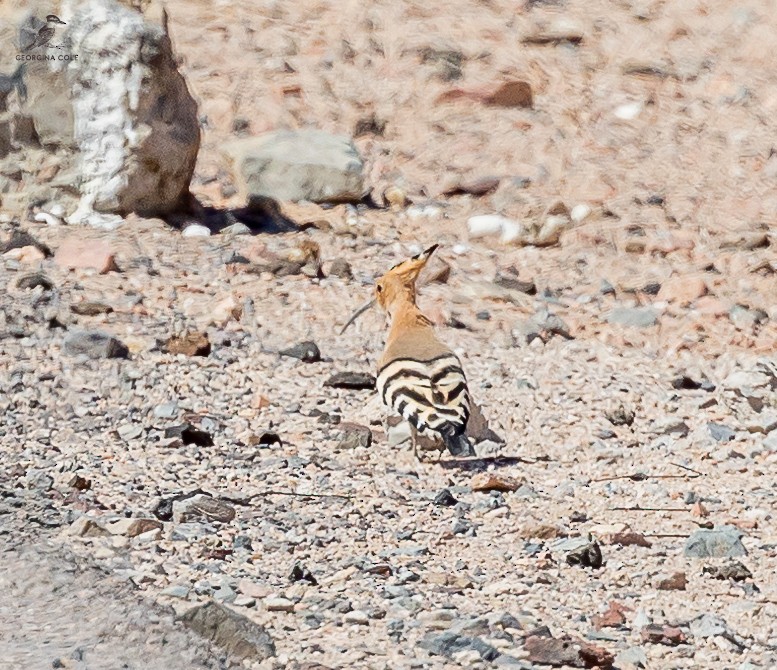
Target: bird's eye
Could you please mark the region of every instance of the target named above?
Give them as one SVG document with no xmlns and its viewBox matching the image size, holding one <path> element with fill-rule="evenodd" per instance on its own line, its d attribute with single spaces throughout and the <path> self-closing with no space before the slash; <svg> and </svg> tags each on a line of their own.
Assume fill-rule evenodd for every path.
<svg viewBox="0 0 777 670">
<path fill-rule="evenodd" d="M 383 286 L 379 284 L 376 287 L 377 292 L 380 293 L 383 291 Z"/>
</svg>

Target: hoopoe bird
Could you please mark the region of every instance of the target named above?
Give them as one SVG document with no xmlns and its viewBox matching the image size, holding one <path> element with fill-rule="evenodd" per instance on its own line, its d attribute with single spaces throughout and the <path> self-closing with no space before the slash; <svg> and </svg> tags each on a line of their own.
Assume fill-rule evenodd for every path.
<svg viewBox="0 0 777 670">
<path fill-rule="evenodd" d="M 475 452 L 465 432 L 470 413 L 470 398 L 465 375 L 458 357 L 437 338 L 431 322 L 416 305 L 416 280 L 438 245 L 433 245 L 420 254 L 398 264 L 376 281 L 374 299 L 356 311 L 343 328 L 341 334 L 361 314 L 376 303 L 385 311 L 391 324 L 384 351 L 378 363 L 377 390 L 384 404 L 402 416 L 410 425 L 414 453 L 418 458 L 418 449 L 437 448 L 443 451 L 446 447 L 453 456 L 474 456 Z"/>
</svg>

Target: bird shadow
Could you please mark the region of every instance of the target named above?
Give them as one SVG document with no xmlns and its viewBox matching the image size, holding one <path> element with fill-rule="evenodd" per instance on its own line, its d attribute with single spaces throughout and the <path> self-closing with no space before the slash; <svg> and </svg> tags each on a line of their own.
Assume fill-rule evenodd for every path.
<svg viewBox="0 0 777 670">
<path fill-rule="evenodd" d="M 449 470 L 458 470 L 468 472 L 481 472 L 490 469 L 496 469 L 514 466 L 520 464 L 531 464 L 533 461 L 514 456 L 490 456 L 486 457 L 478 457 L 466 459 L 448 459 L 439 461 L 438 465 L 444 469 Z"/>
<path fill-rule="evenodd" d="M 237 224 L 242 224 L 248 228 L 251 234 L 277 234 L 295 232 L 305 229 L 295 221 L 282 212 L 280 202 L 270 197 L 251 195 L 245 206 L 236 208 L 221 208 L 204 205 L 192 198 L 186 213 L 169 216 L 167 222 L 172 226 L 182 228 L 193 219 L 198 223 L 208 228 L 212 234 L 217 234 Z"/>
</svg>

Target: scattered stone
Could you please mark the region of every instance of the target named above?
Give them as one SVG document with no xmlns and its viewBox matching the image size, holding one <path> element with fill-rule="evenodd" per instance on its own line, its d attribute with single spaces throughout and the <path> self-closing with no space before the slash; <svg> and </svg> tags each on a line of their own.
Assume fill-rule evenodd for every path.
<svg viewBox="0 0 777 670">
<path fill-rule="evenodd" d="M 250 660 L 261 661 L 276 655 L 274 642 L 264 627 L 216 602 L 208 602 L 185 613 L 180 619 L 183 624 L 222 648 L 236 661 Z"/>
<path fill-rule="evenodd" d="M 0 246 L 0 254 L 5 254 L 12 250 L 19 249 L 23 249 L 27 247 L 32 247 L 38 250 L 46 258 L 52 255 L 50 248 L 46 245 L 40 242 L 30 234 L 21 230 L 16 229 L 11 232 L 10 238 Z"/>
<path fill-rule="evenodd" d="M 515 80 L 502 83 L 484 99 L 485 104 L 489 106 L 512 108 L 531 108 L 533 105 L 533 95 L 531 86 L 528 82 L 520 80 Z"/>
<path fill-rule="evenodd" d="M 446 103 L 460 101 L 475 101 L 487 106 L 509 108 L 531 108 L 533 104 L 533 97 L 531 85 L 527 82 L 522 80 L 515 80 L 498 84 L 473 88 L 454 88 L 444 92 L 437 99 L 437 103 Z"/>
<path fill-rule="evenodd" d="M 359 202 L 366 193 L 362 172 L 363 168 L 362 160 L 352 141 L 347 137 L 331 135 L 320 130 L 306 129 L 297 131 L 282 130 L 230 143 L 224 148 L 224 153 L 232 163 L 248 195 L 269 197 L 281 201 L 307 201 L 319 203 Z"/>
<path fill-rule="evenodd" d="M 746 427 L 749 433 L 768 434 L 777 431 L 777 414 L 765 412 L 762 412 L 755 417 L 747 420 Z"/>
<path fill-rule="evenodd" d="M 479 473 L 474 476 L 472 480 L 471 485 L 473 491 L 489 492 L 493 491 L 506 492 L 512 492 L 517 491 L 521 484 L 518 480 L 508 476 L 499 474 L 486 472 L 487 473 Z"/>
<path fill-rule="evenodd" d="M 205 494 L 200 493 L 184 499 L 172 501 L 172 518 L 175 523 L 200 522 L 216 521 L 222 523 L 229 523 L 235 518 L 236 512 L 234 507 L 225 501 Z"/>
<path fill-rule="evenodd" d="M 631 426 L 635 419 L 635 413 L 631 408 L 627 408 L 622 405 L 620 405 L 614 409 L 605 411 L 605 417 L 613 426 L 623 426 L 621 425 Z"/>
<path fill-rule="evenodd" d="M 657 295 L 658 299 L 677 303 L 683 306 L 687 306 L 708 293 L 708 288 L 704 280 L 700 277 L 673 276 L 662 285 Z"/>
<path fill-rule="evenodd" d="M 116 429 L 116 432 L 121 440 L 127 441 L 139 438 L 143 433 L 144 431 L 142 426 L 137 424 L 123 424 Z"/>
<path fill-rule="evenodd" d="M 603 566 L 603 558 L 600 547 L 596 541 L 594 541 L 569 552 L 566 556 L 566 562 L 570 565 L 578 565 L 582 567 L 588 567 L 597 569 Z"/>
<path fill-rule="evenodd" d="M 190 591 L 189 587 L 182 585 L 172 585 L 160 591 L 160 596 L 166 596 L 174 598 L 184 599 L 188 598 Z"/>
<path fill-rule="evenodd" d="M 441 490 L 435 497 L 432 503 L 436 506 L 455 506 L 459 502 L 453 495 L 448 488 Z"/>
<path fill-rule="evenodd" d="M 716 386 L 706 379 L 697 381 L 686 375 L 682 375 L 672 380 L 671 385 L 674 390 L 698 390 L 700 389 L 709 392 L 715 391 Z"/>
<path fill-rule="evenodd" d="M 74 314 L 82 316 L 96 316 L 113 312 L 113 308 L 109 305 L 98 302 L 83 301 L 81 302 L 70 304 L 70 309 Z"/>
<path fill-rule="evenodd" d="M 181 232 L 181 237 L 210 237 L 211 233 L 209 228 L 199 223 L 191 223 L 185 226 Z"/>
<path fill-rule="evenodd" d="M 68 533 L 76 537 L 99 537 L 108 536 L 109 532 L 95 519 L 85 516 L 81 516 L 72 523 L 68 529 Z"/>
<path fill-rule="evenodd" d="M 651 428 L 654 433 L 660 435 L 671 435 L 678 438 L 686 438 L 690 431 L 690 428 L 685 421 L 672 417 L 666 417 L 668 418 L 659 419 L 653 422 Z"/>
<path fill-rule="evenodd" d="M 120 535 L 132 538 L 147 532 L 160 529 L 162 528 L 162 524 L 159 520 L 150 518 L 125 518 L 113 522 L 107 525 L 107 530 L 113 535 Z"/>
<path fill-rule="evenodd" d="M 293 613 L 295 604 L 294 602 L 286 598 L 280 597 L 266 597 L 263 602 L 267 611 L 272 612 L 280 612 Z"/>
<path fill-rule="evenodd" d="M 212 436 L 206 431 L 195 427 L 189 423 L 183 423 L 183 424 L 172 426 L 165 428 L 164 435 L 166 439 L 177 438 L 185 445 L 192 444 L 201 447 L 207 447 L 214 446 L 214 442 Z"/>
<path fill-rule="evenodd" d="M 31 273 L 23 275 L 17 279 L 16 284 L 17 288 L 24 290 L 32 290 L 40 287 L 45 291 L 50 291 L 54 288 L 54 284 L 47 276 L 42 273 Z"/>
<path fill-rule="evenodd" d="M 115 255 L 109 243 L 98 240 L 84 240 L 76 238 L 70 238 L 63 241 L 54 255 L 54 262 L 63 269 L 94 269 L 100 274 L 104 274 L 112 270 L 116 270 Z"/>
<path fill-rule="evenodd" d="M 112 335 L 99 331 L 78 331 L 68 331 L 63 341 L 62 350 L 66 355 L 77 356 L 83 355 L 91 359 L 118 358 L 128 358 L 129 354 L 128 347 Z"/>
<path fill-rule="evenodd" d="M 595 615 L 591 618 L 591 622 L 595 629 L 599 630 L 606 627 L 612 627 L 617 628 L 622 626 L 626 623 L 627 619 L 626 615 L 632 610 L 616 601 L 612 600 L 609 604 L 607 609 L 604 613 Z"/>
<path fill-rule="evenodd" d="M 744 581 L 752 577 L 752 573 L 745 565 L 738 561 L 733 561 L 725 565 L 717 566 L 705 566 L 702 571 L 702 574 L 706 574 L 715 579 L 739 581 Z"/>
<path fill-rule="evenodd" d="M 615 663 L 616 667 L 622 667 L 626 669 L 631 667 L 640 669 L 644 669 L 648 667 L 648 659 L 647 655 L 643 649 L 639 647 L 630 647 L 622 651 L 615 657 Z"/>
<path fill-rule="evenodd" d="M 641 533 L 629 530 L 614 533 L 608 537 L 608 544 L 618 544 L 622 546 L 639 546 L 647 548 L 652 547 L 652 543 Z"/>
<path fill-rule="evenodd" d="M 657 624 L 649 624 L 640 631 L 641 639 L 645 642 L 670 646 L 676 646 L 684 643 L 688 640 L 680 628 Z"/>
<path fill-rule="evenodd" d="M 68 486 L 75 489 L 79 491 L 86 491 L 90 489 L 92 485 L 91 480 L 85 478 L 78 474 L 74 474 L 72 478 L 68 482 Z"/>
<path fill-rule="evenodd" d="M 551 45 L 555 46 L 564 43 L 576 45 L 580 44 L 584 38 L 584 34 L 581 28 L 572 21 L 565 19 L 559 19 L 548 25 L 537 25 L 521 39 L 524 44 L 542 46 Z"/>
<path fill-rule="evenodd" d="M 748 554 L 740 539 L 744 535 L 738 528 L 731 526 L 722 526 L 713 530 L 703 529 L 694 532 L 687 540 L 684 549 L 685 556 L 695 558 L 731 558 Z"/>
<path fill-rule="evenodd" d="M 490 176 L 461 181 L 457 179 L 443 189 L 443 195 L 448 196 L 460 195 L 464 194 L 479 197 L 492 192 L 497 189 L 501 181 L 501 177 L 490 177 Z"/>
<path fill-rule="evenodd" d="M 537 291 L 536 285 L 532 280 L 527 281 L 521 280 L 516 276 L 511 274 L 507 274 L 497 273 L 494 282 L 496 285 L 530 295 L 536 295 Z"/>
<path fill-rule="evenodd" d="M 372 432 L 369 427 L 358 424 L 348 422 L 339 424 L 337 428 L 340 434 L 338 445 L 339 449 L 369 448 L 372 444 L 373 438 Z"/>
<path fill-rule="evenodd" d="M 723 636 L 728 638 L 732 636 L 727 624 L 722 618 L 712 614 L 706 613 L 690 621 L 689 624 L 690 631 L 693 636 L 700 639 L 719 636 Z"/>
<path fill-rule="evenodd" d="M 211 351 L 211 344 L 207 334 L 203 332 L 189 331 L 180 336 L 172 336 L 163 343 L 161 348 L 164 353 L 175 354 L 180 354 L 188 356 L 208 356 Z"/>
<path fill-rule="evenodd" d="M 711 437 L 717 442 L 730 441 L 735 439 L 736 435 L 735 431 L 722 424 L 712 422 L 708 422 L 707 427 Z"/>
<path fill-rule="evenodd" d="M 419 647 L 428 651 L 432 654 L 451 658 L 459 652 L 471 650 L 477 652 L 480 658 L 487 661 L 493 661 L 500 653 L 492 646 L 486 643 L 480 637 L 469 637 L 450 630 L 442 633 L 428 633 L 419 643 Z"/>
<path fill-rule="evenodd" d="M 316 579 L 310 570 L 299 562 L 297 562 L 293 566 L 289 576 L 290 581 L 295 582 L 303 581 L 316 586 L 318 583 Z"/>
<path fill-rule="evenodd" d="M 342 258 L 337 258 L 333 260 L 329 269 L 329 275 L 349 280 L 353 278 L 353 274 L 351 266 L 349 262 Z"/>
<path fill-rule="evenodd" d="M 298 359 L 306 363 L 321 362 L 321 356 L 320 351 L 315 342 L 309 341 L 305 341 L 280 351 L 279 355 Z"/>
<path fill-rule="evenodd" d="M 374 390 L 376 386 L 376 379 L 374 375 L 362 372 L 337 372 L 324 382 L 324 386 L 336 388 L 359 390 Z"/>
<path fill-rule="evenodd" d="M 660 312 L 656 309 L 652 307 L 635 307 L 631 308 L 625 307 L 616 307 L 607 315 L 606 319 L 609 323 L 628 327 L 645 328 L 656 325 Z"/>
<path fill-rule="evenodd" d="M 560 638 L 554 638 L 550 636 L 548 630 L 547 634 L 529 634 L 524 641 L 524 649 L 528 654 L 528 660 L 532 663 L 554 667 L 560 667 L 569 666 L 579 668 L 611 668 L 614 660 L 613 655 L 600 647 L 568 637 Z M 541 633 L 545 633 L 545 628 Z"/>
<path fill-rule="evenodd" d="M 656 585 L 657 590 L 670 591 L 686 591 L 687 579 L 685 572 L 677 572 L 668 577 L 660 578 Z"/>
</svg>

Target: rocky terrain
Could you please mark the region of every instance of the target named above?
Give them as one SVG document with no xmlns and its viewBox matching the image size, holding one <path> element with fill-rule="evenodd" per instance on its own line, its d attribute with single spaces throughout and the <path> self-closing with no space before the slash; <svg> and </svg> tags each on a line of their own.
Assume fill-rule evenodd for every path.
<svg viewBox="0 0 777 670">
<path fill-rule="evenodd" d="M 46 182 L 31 158 L 3 182 L 0 259 L 0 530 L 7 542 L 0 608 L 0 658 L 11 667 L 238 667 L 307 669 L 492 667 L 765 668 L 777 666 L 777 489 L 777 341 L 774 48 L 769 3 L 562 2 L 418 4 L 255 3 L 168 3 L 170 33 L 179 68 L 198 106 L 202 141 L 191 187 L 197 205 L 164 221 L 131 213 L 113 231 L 67 224 L 68 208 L 40 199 L 18 208 L 27 184 Z M 383 317 L 370 311 L 341 337 L 339 330 L 385 269 L 434 242 L 442 245 L 422 287 L 420 304 L 459 355 L 486 421 L 475 427 L 479 459 L 415 462 L 401 425 L 388 424 L 371 379 L 386 329 Z M 316 156 L 316 178 L 273 147 L 281 138 Z M 275 134 L 269 146 L 252 136 L 315 127 L 333 136 Z M 290 190 L 279 205 L 265 198 L 280 173 Z M 93 635 L 95 611 L 106 621 Z"/>
</svg>

